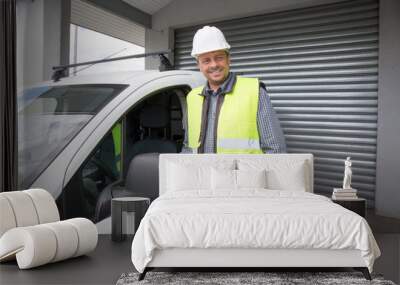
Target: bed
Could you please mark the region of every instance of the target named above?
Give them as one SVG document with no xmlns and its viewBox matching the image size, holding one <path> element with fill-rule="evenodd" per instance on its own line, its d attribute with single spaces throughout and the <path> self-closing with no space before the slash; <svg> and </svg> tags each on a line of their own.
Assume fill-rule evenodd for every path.
<svg viewBox="0 0 400 285">
<path fill-rule="evenodd" d="M 361 270 L 366 278 L 370 279 L 374 261 L 381 254 L 367 221 L 360 216 L 332 202 L 329 198 L 319 195 L 313 194 L 313 155 L 307 154 L 239 155 L 235 154 L 218 155 L 214 154 L 161 154 L 159 164 L 159 176 L 160 196 L 151 205 L 137 230 L 132 245 L 132 261 L 136 269 L 141 273 L 138 279 L 143 279 L 148 270 L 160 267 L 234 267 L 239 268 L 272 267 L 351 267 Z"/>
</svg>

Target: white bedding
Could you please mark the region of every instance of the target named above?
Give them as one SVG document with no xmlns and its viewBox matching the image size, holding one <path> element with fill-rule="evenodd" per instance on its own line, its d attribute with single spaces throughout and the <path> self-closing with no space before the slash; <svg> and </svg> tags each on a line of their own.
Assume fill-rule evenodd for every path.
<svg viewBox="0 0 400 285">
<path fill-rule="evenodd" d="M 132 261 L 136 269 L 141 273 L 152 258 L 155 249 L 176 248 L 255 248 L 324 249 L 359 249 L 366 265 L 371 272 L 375 260 L 381 254 L 367 222 L 360 216 L 332 202 L 328 198 L 310 193 L 295 191 L 285 191 L 258 189 L 243 189 L 239 191 L 222 191 L 214 192 L 198 191 L 168 192 L 162 195 L 153 202 L 142 220 L 132 243 Z"/>
</svg>

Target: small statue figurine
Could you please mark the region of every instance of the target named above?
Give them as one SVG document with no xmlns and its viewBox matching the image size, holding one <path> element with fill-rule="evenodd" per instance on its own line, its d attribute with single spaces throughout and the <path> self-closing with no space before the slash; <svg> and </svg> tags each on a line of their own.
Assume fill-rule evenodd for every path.
<svg viewBox="0 0 400 285">
<path fill-rule="evenodd" d="M 352 189 L 351 186 L 352 172 L 351 165 L 352 167 L 351 157 L 347 157 L 347 158 L 345 161 L 345 167 L 344 176 L 343 185 L 343 189 Z"/>
</svg>

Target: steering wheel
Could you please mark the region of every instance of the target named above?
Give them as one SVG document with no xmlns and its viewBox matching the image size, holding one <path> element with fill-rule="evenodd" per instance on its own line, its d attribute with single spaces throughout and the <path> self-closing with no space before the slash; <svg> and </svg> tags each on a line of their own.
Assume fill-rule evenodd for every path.
<svg viewBox="0 0 400 285">
<path fill-rule="evenodd" d="M 109 166 L 99 159 L 95 157 L 92 157 L 90 161 L 100 170 L 100 172 L 109 178 L 113 181 L 117 180 L 118 178 L 117 176 L 112 170 Z"/>
</svg>

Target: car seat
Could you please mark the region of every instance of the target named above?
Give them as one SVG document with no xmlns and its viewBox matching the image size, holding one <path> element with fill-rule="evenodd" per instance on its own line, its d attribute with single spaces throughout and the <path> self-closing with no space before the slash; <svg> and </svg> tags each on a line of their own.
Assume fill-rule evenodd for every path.
<svg viewBox="0 0 400 285">
<path fill-rule="evenodd" d="M 178 148 L 175 142 L 167 138 L 167 128 L 170 121 L 170 117 L 166 107 L 162 105 L 146 105 L 141 111 L 139 116 L 141 131 L 140 140 L 136 142 L 128 148 L 128 161 L 130 161 L 137 155 L 141 153 L 178 153 Z"/>
<path fill-rule="evenodd" d="M 158 167 L 159 157 L 159 153 L 145 153 L 143 154 L 139 154 L 134 157 L 130 163 L 125 181 L 117 181 L 109 185 L 103 190 L 98 199 L 95 211 L 95 222 L 98 222 L 111 215 L 111 198 L 133 196 L 141 196 L 149 198 L 153 200 L 158 197 L 159 191 L 159 172 Z"/>
</svg>

